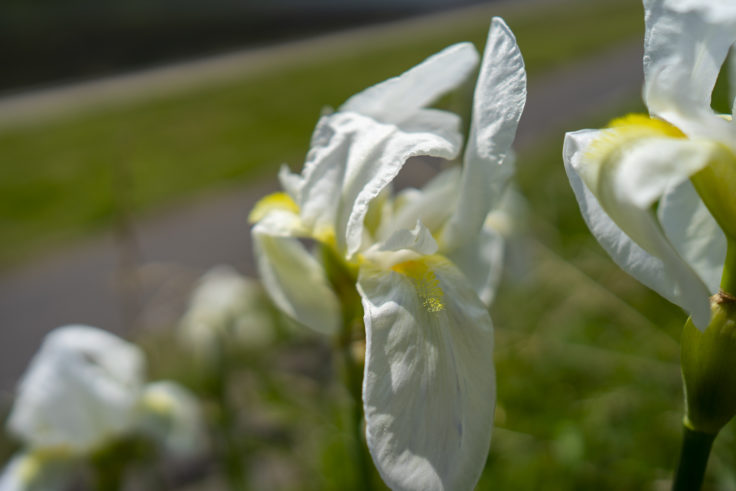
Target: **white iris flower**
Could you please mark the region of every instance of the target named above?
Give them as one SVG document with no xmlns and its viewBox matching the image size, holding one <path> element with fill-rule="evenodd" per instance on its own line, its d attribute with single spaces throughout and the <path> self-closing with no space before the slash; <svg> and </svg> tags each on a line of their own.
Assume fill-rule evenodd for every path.
<svg viewBox="0 0 736 491">
<path fill-rule="evenodd" d="M 430 156 L 453 160 L 462 152 L 461 120 L 456 114 L 427 107 L 467 79 L 478 63 L 478 54 L 469 42 L 450 46 L 408 71 L 353 96 L 334 113 L 320 118 L 301 176 L 282 169 L 279 177 L 286 192 L 265 197 L 252 211 L 251 220 L 257 222 L 252 231 L 262 281 L 277 305 L 292 317 L 317 331 L 334 334 L 341 322 L 339 301 L 323 268 L 297 238 L 309 237 L 330 248 L 354 274 L 364 310 L 366 350 L 363 396 L 368 446 L 382 478 L 394 489 L 449 490 L 472 489 L 482 471 L 489 447 L 495 401 L 492 323 L 487 311 L 501 264 L 502 238 L 483 222 L 512 175 L 511 146 L 526 97 L 526 78 L 523 61 L 514 37 L 502 19 L 493 18 L 474 96 L 472 119 L 462 166 L 444 170 L 422 190 L 410 189 L 391 197 L 390 184 L 410 156 Z"/>
<path fill-rule="evenodd" d="M 40 350 L 33 358 L 19 385 L 17 396 L 7 422 L 8 431 L 22 441 L 26 448 L 8 464 L 0 478 L 0 490 L 61 489 L 74 461 L 85 457 L 124 436 L 149 431 L 150 412 L 155 412 L 160 420 L 167 419 L 166 431 L 158 427 L 154 437 L 162 439 L 164 444 L 181 442 L 200 429 L 195 424 L 197 410 L 194 399 L 182 388 L 170 383 L 145 384 L 145 358 L 138 347 L 102 330 L 87 326 L 75 325 L 57 328 L 46 336 Z M 151 404 L 152 400 L 161 401 L 166 395 L 170 415 L 165 415 L 161 404 Z M 184 450 L 182 445 L 171 450 Z"/>
<path fill-rule="evenodd" d="M 736 236 L 736 126 L 731 115 L 718 115 L 711 109 L 711 94 L 729 49 L 736 40 L 736 5 L 722 0 L 644 0 L 646 28 L 644 51 L 644 98 L 651 116 L 632 115 L 613 121 L 607 129 L 577 131 L 566 135 L 564 153 L 566 170 L 586 223 L 600 243 L 617 264 L 641 282 L 688 312 L 697 326 L 703 330 L 710 320 L 709 296 L 717 292 L 726 254 L 727 236 L 731 243 Z"/>
</svg>

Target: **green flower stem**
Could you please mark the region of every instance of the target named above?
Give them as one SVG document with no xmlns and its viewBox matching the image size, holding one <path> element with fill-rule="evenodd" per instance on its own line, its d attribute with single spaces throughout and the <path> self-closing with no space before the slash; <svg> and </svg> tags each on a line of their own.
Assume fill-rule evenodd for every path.
<svg viewBox="0 0 736 491">
<path fill-rule="evenodd" d="M 672 489 L 674 491 L 697 491 L 701 489 L 711 448 L 716 435 L 696 431 L 684 426 L 684 431 L 680 457 Z"/>
<path fill-rule="evenodd" d="M 729 237 L 727 245 L 727 251 L 721 282 L 721 290 L 726 293 L 732 296 L 736 296 L 736 240 L 730 239 Z"/>
<path fill-rule="evenodd" d="M 217 359 L 218 366 L 213 380 L 216 400 L 218 404 L 217 427 L 221 454 L 223 458 L 227 480 L 232 491 L 246 491 L 248 488 L 242 449 L 239 444 L 237 438 L 238 433 L 235 428 L 236 412 L 232 406 L 228 394 L 228 376 L 231 370 L 225 336 L 221 336 L 218 343 L 219 355 Z"/>
<path fill-rule="evenodd" d="M 372 460 L 366 445 L 363 427 L 362 383 L 363 379 L 363 360 L 358 360 L 353 349 L 353 343 L 356 337 L 360 338 L 364 329 L 362 321 L 362 308 L 359 295 L 356 289 L 356 272 L 351 270 L 331 247 L 322 244 L 321 250 L 323 264 L 330 282 L 340 301 L 342 312 L 342 328 L 337 337 L 337 348 L 343 360 L 345 384 L 352 398 L 352 408 L 350 425 L 354 444 L 354 456 L 357 466 L 356 483 L 355 490 L 370 491 L 373 487 L 373 471 Z"/>
<path fill-rule="evenodd" d="M 357 466 L 357 480 L 355 489 L 367 491 L 372 490 L 372 461 L 366 445 L 363 428 L 362 383 L 362 364 L 356 360 L 352 349 L 352 322 L 346 322 L 341 333 L 340 348 L 345 369 L 346 384 L 352 399 L 352 411 L 350 424 L 354 443 L 354 455 Z"/>
</svg>

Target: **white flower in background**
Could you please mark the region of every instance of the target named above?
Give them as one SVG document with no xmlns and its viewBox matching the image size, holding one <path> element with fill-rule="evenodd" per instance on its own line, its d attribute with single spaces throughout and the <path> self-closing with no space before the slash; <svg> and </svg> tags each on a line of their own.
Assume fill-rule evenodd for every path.
<svg viewBox="0 0 736 491">
<path fill-rule="evenodd" d="M 197 399 L 188 391 L 178 384 L 170 381 L 156 381 L 145 386 L 139 404 L 140 415 L 138 424 L 141 429 L 163 445 L 172 455 L 193 455 L 200 451 L 205 440 L 202 416 Z"/>
<path fill-rule="evenodd" d="M 644 98 L 651 115 L 632 115 L 613 121 L 607 129 L 577 131 L 566 135 L 564 153 L 565 166 L 586 223 L 600 243 L 617 264 L 638 280 L 688 312 L 697 326 L 703 330 L 710 320 L 709 296 L 717 292 L 726 254 L 727 237 L 736 238 L 736 125 L 731 115 L 717 115 L 711 108 L 711 93 L 730 47 L 736 40 L 736 3 L 719 0 L 645 0 Z"/>
<path fill-rule="evenodd" d="M 363 392 L 367 442 L 378 469 L 386 483 L 394 489 L 449 490 L 472 489 L 483 469 L 489 446 L 495 400 L 492 326 L 485 302 L 493 297 L 503 239 L 483 222 L 513 173 L 510 149 L 526 96 L 526 78 L 522 58 L 511 31 L 500 18 L 493 19 L 474 96 L 472 119 L 462 167 L 452 167 L 437 175 L 423 190 L 407 189 L 392 198 L 390 184 L 410 156 L 430 156 L 454 160 L 461 152 L 460 119 L 456 114 L 426 107 L 463 82 L 478 64 L 478 54 L 469 42 L 451 46 L 406 72 L 353 96 L 334 113 L 320 118 L 301 176 L 282 169 L 280 176 L 285 192 L 266 197 L 254 208 L 250 219 L 257 223 L 252 230 L 258 265 L 265 286 L 275 303 L 293 318 L 322 333 L 334 333 L 340 325 L 340 304 L 324 269 L 297 238 L 312 238 L 331 250 L 354 276 L 363 305 L 366 334 L 366 353 Z"/>
<path fill-rule="evenodd" d="M 180 335 L 187 346 L 206 357 L 214 356 L 222 347 L 222 343 L 234 343 L 238 346 L 256 348 L 264 346 L 274 339 L 273 319 L 270 308 L 270 303 L 263 289 L 257 281 L 244 277 L 230 266 L 216 266 L 203 275 L 192 293 L 188 309 L 180 323 Z"/>
<path fill-rule="evenodd" d="M 57 328 L 46 336 L 42 345 L 20 382 L 16 399 L 7 422 L 8 430 L 24 444 L 24 450 L 7 465 L 0 479 L 1 491 L 20 489 L 48 489 L 63 488 L 63 481 L 74 460 L 82 459 L 119 438 L 136 433 L 141 425 L 141 418 L 146 416 L 146 406 L 141 404 L 141 398 L 149 394 L 151 386 L 144 386 L 145 359 L 140 349 L 114 335 L 94 327 L 75 325 Z M 171 428 L 179 430 L 181 425 Z"/>
</svg>

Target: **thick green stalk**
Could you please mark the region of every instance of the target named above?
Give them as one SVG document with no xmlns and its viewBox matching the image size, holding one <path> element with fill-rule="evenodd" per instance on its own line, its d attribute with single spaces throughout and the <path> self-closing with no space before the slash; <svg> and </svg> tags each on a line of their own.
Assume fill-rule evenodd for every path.
<svg viewBox="0 0 736 491">
<path fill-rule="evenodd" d="M 696 431 L 684 426 L 684 431 L 680 457 L 672 489 L 674 491 L 697 491 L 701 489 L 711 448 L 716 435 Z"/>
</svg>

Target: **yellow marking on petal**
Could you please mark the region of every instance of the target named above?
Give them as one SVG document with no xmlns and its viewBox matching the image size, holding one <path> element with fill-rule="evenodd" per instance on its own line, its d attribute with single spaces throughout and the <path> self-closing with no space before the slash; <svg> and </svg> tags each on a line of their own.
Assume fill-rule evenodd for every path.
<svg viewBox="0 0 736 491">
<path fill-rule="evenodd" d="M 33 482 L 40 473 L 41 469 L 41 464 L 38 458 L 31 454 L 23 456 L 21 461 L 18 465 L 17 469 L 19 481 L 25 484 L 29 484 Z"/>
<path fill-rule="evenodd" d="M 158 391 L 148 391 L 143 397 L 142 404 L 144 408 L 155 414 L 166 416 L 172 413 L 174 409 L 174 401 L 169 395 Z"/>
<path fill-rule="evenodd" d="M 258 201 L 250 213 L 248 219 L 250 223 L 255 223 L 259 221 L 270 212 L 276 210 L 281 210 L 295 213 L 299 213 L 299 207 L 287 193 L 283 192 L 277 192 L 266 196 Z"/>
<path fill-rule="evenodd" d="M 596 161 L 604 161 L 614 152 L 618 151 L 628 143 L 645 138 L 670 138 L 679 139 L 687 137 L 684 133 L 676 127 L 662 120 L 642 114 L 630 114 L 611 121 L 608 126 L 608 130 L 601 132 L 601 135 L 592 142 L 585 154 L 584 158 Z"/>
<path fill-rule="evenodd" d="M 439 312 L 445 309 L 443 302 L 444 293 L 439 285 L 439 281 L 434 273 L 424 260 L 410 260 L 394 265 L 391 269 L 405 276 L 411 280 L 418 294 L 423 300 L 423 306 L 430 312 Z"/>
</svg>

